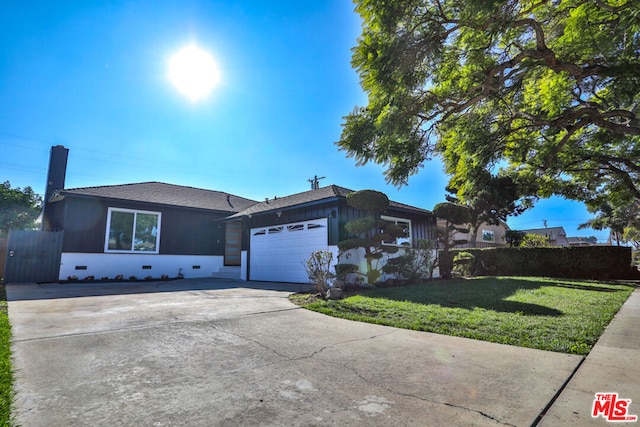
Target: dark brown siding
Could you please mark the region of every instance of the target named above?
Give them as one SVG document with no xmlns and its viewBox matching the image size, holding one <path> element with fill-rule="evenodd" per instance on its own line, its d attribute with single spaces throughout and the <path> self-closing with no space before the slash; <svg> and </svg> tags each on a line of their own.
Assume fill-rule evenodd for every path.
<svg viewBox="0 0 640 427">
<path fill-rule="evenodd" d="M 255 215 L 250 219 L 246 225 L 246 229 L 274 225 L 284 224 L 301 221 L 305 221 L 323 218 L 328 218 L 329 236 L 329 244 L 333 245 L 337 244 L 339 224 L 337 217 L 337 203 L 324 203 L 300 208 L 281 211 L 279 217 L 277 212 L 267 213 L 260 215 Z M 248 249 L 249 233 L 243 233 L 243 249 Z"/>
<path fill-rule="evenodd" d="M 162 218 L 160 237 L 160 253 L 176 255 L 224 255 L 224 224 L 218 220 L 227 216 L 226 214 L 165 206 L 123 201 L 111 201 L 100 199 L 66 197 L 66 212 L 64 224 L 64 237 L 63 252 L 96 253 L 104 253 L 107 215 L 109 207 L 138 210 L 161 212 Z"/>
<path fill-rule="evenodd" d="M 395 209 L 389 209 L 381 215 L 384 215 L 411 220 L 413 240 L 430 240 L 435 241 L 436 237 L 436 218 L 431 214 L 421 214 Z M 343 229 L 346 223 L 354 219 L 368 216 L 365 211 L 354 209 L 344 202 L 340 204 L 339 217 L 339 239 L 343 240 L 349 237 L 348 233 Z"/>
<path fill-rule="evenodd" d="M 418 240 L 427 240 L 436 241 L 436 219 L 434 215 L 430 214 L 416 214 L 403 211 L 389 209 L 384 215 L 395 217 L 410 219 L 412 222 L 412 235 L 414 242 Z"/>
</svg>

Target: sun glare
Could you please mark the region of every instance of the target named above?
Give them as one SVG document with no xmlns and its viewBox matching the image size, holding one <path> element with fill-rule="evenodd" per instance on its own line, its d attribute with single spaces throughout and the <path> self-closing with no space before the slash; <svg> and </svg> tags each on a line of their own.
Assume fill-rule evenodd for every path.
<svg viewBox="0 0 640 427">
<path fill-rule="evenodd" d="M 183 48 L 172 56 L 169 60 L 169 69 L 168 73 L 169 79 L 179 91 L 187 96 L 193 101 L 207 97 L 219 82 L 220 78 L 218 68 L 212 56 L 207 52 L 192 44 Z"/>
</svg>

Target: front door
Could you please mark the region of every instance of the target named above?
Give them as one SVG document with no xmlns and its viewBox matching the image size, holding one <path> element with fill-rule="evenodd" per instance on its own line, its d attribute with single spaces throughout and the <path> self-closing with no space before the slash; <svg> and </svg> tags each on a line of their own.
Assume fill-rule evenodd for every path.
<svg viewBox="0 0 640 427">
<path fill-rule="evenodd" d="M 225 230 L 225 249 L 224 266 L 239 266 L 241 263 L 241 253 L 242 231 L 242 221 L 235 221 L 233 222 L 227 222 Z"/>
</svg>

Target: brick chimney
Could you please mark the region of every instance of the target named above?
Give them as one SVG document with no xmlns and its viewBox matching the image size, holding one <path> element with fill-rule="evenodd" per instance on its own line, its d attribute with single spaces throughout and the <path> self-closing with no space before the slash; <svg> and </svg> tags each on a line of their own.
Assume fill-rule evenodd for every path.
<svg viewBox="0 0 640 427">
<path fill-rule="evenodd" d="M 69 150 L 60 144 L 51 148 L 48 173 L 47 174 L 47 182 L 44 201 L 42 221 L 42 230 L 49 231 L 59 229 L 60 220 L 55 213 L 59 210 L 58 203 L 51 203 L 50 200 L 55 191 L 64 189 L 67 163 L 68 154 Z"/>
</svg>

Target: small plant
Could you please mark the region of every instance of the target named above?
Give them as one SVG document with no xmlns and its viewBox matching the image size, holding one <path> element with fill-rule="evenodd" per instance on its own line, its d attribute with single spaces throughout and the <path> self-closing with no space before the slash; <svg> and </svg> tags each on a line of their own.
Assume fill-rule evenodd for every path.
<svg viewBox="0 0 640 427">
<path fill-rule="evenodd" d="M 73 275 L 69 275 L 71 276 L 68 276 L 67 280 L 71 282 L 79 281 L 78 280 L 78 276 Z"/>
<path fill-rule="evenodd" d="M 118 281 L 122 281 L 124 280 L 124 276 L 121 274 L 116 276 L 115 276 L 114 280 Z"/>
<path fill-rule="evenodd" d="M 82 280 L 87 281 L 93 281 L 95 280 L 95 276 L 91 275 L 87 276 Z"/>
<path fill-rule="evenodd" d="M 154 279 L 153 278 L 151 275 L 149 275 L 144 278 L 146 281 L 150 281 Z"/>
<path fill-rule="evenodd" d="M 133 275 L 129 277 L 129 281 L 136 281 L 138 280 L 136 276 L 134 275 Z"/>
<path fill-rule="evenodd" d="M 164 280 L 169 280 L 169 276 L 165 274 L 162 274 L 161 279 Z"/>
<path fill-rule="evenodd" d="M 105 276 L 101 278 L 101 281 L 108 281 L 109 279 L 109 277 L 107 276 Z"/>
<path fill-rule="evenodd" d="M 336 277 L 336 274 L 331 271 L 331 264 L 333 260 L 333 253 L 326 250 L 315 250 L 305 262 L 305 268 L 310 281 L 314 286 L 316 291 L 324 297 L 327 291 Z"/>
</svg>

